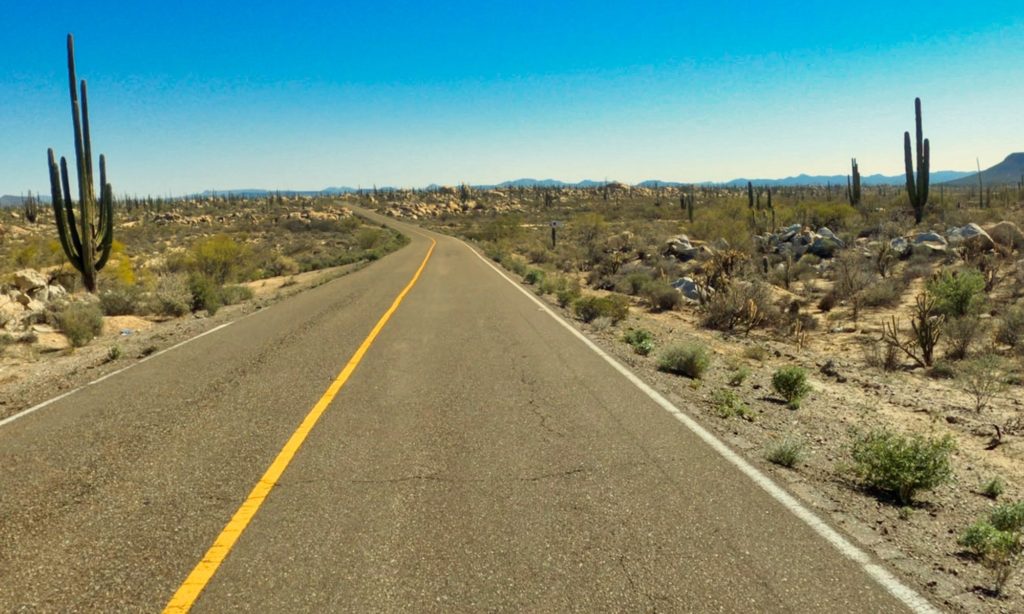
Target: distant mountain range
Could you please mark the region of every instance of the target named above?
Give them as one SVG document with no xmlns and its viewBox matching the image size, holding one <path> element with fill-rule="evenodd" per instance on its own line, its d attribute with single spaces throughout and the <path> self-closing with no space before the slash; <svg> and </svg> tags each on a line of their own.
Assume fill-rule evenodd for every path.
<svg viewBox="0 0 1024 614">
<path fill-rule="evenodd" d="M 981 178 L 984 186 L 1015 184 L 1024 180 L 1024 153 L 1012 153 L 1000 163 L 981 172 Z M 947 185 L 954 186 L 977 186 L 977 173 L 973 172 L 964 177 L 948 182 Z"/>
<path fill-rule="evenodd" d="M 750 182 L 758 186 L 823 186 L 827 185 L 846 186 L 847 175 L 813 175 L 801 174 L 780 179 L 757 179 L 739 178 L 724 182 L 701 182 L 696 185 L 709 186 L 742 187 Z M 274 194 L 308 196 L 338 195 L 370 190 L 373 188 L 356 188 L 345 186 L 337 186 L 316 190 L 301 191 L 291 190 L 244 189 L 208 190 L 192 196 L 228 196 L 259 197 Z M 1013 153 L 1000 163 L 982 172 L 984 186 L 1016 184 L 1024 179 L 1024 153 Z M 573 183 L 552 179 L 521 178 L 494 184 L 470 186 L 479 190 L 515 188 L 595 188 L 603 186 L 606 181 L 585 180 Z M 930 176 L 932 183 L 953 186 L 975 186 L 977 181 L 977 171 L 933 171 Z M 906 181 L 903 174 L 890 176 L 876 174 L 862 177 L 862 185 L 902 185 Z M 634 186 L 646 188 L 686 186 L 691 184 L 684 182 L 665 181 L 652 179 L 638 183 Z M 25 198 L 21 196 L 3 195 L 0 199 L 0 207 L 21 207 Z M 50 200 L 48 196 L 39 195 L 40 202 L 48 204 Z M 386 186 L 375 188 L 379 191 L 388 191 L 396 189 Z M 436 184 L 430 184 L 426 189 L 441 188 Z"/>
</svg>

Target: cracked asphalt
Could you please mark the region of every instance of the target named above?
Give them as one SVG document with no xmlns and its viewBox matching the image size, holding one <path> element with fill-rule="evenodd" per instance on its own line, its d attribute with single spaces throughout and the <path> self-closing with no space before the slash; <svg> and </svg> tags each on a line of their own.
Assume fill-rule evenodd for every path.
<svg viewBox="0 0 1024 614">
<path fill-rule="evenodd" d="M 866 575 L 682 426 L 458 242 L 441 236 L 426 270 L 302 447 L 193 608 L 200 612 L 441 612 L 466 611 L 898 612 L 902 606 Z M 372 266 L 299 295 L 86 389 L 0 429 L 0 611 L 159 611 L 213 541 L 294 430 L 411 277 L 430 242 L 404 225 L 388 222 L 412 234 L 412 244 Z"/>
</svg>

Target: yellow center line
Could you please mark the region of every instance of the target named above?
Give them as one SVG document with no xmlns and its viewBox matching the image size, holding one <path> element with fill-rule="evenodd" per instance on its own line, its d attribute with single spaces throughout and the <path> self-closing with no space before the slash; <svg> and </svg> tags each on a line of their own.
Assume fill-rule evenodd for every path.
<svg viewBox="0 0 1024 614">
<path fill-rule="evenodd" d="M 390 318 L 419 279 L 436 246 L 436 242 L 431 238 L 431 246 L 413 277 L 382 316 L 334 381 L 297 428 L 245 500 L 165 607 L 164 614 L 188 612 L 259 509 L 323 413 L 345 384 Z"/>
</svg>

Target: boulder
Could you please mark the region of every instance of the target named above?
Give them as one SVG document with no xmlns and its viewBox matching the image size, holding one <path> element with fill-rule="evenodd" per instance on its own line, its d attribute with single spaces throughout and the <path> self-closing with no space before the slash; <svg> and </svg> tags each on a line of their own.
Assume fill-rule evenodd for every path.
<svg viewBox="0 0 1024 614">
<path fill-rule="evenodd" d="M 943 246 L 947 245 L 947 239 L 938 233 L 929 231 L 930 232 L 920 233 L 914 237 L 913 242 L 916 245 L 927 243 L 940 244 Z"/>
<path fill-rule="evenodd" d="M 918 254 L 922 254 L 928 257 L 941 257 L 946 255 L 947 251 L 947 245 L 948 244 L 930 241 L 926 241 L 924 242 L 916 243 L 913 248 L 913 253 Z"/>
<path fill-rule="evenodd" d="M 699 302 L 701 299 L 701 293 L 699 287 L 693 279 L 688 277 L 684 277 L 671 283 L 671 285 L 680 292 L 685 299 L 695 302 Z"/>
<path fill-rule="evenodd" d="M 42 273 L 33 269 L 23 269 L 13 273 L 13 282 L 16 287 L 23 292 L 27 292 L 39 288 L 45 288 L 47 285 L 47 277 Z"/>
<path fill-rule="evenodd" d="M 48 296 L 50 301 L 66 298 L 68 294 L 67 290 L 61 285 L 55 283 L 48 286 Z"/>
<path fill-rule="evenodd" d="M 828 238 L 838 242 L 841 247 L 845 246 L 844 242 L 839 239 L 830 229 L 826 227 L 818 228 L 817 234 L 818 236 Z"/>
<path fill-rule="evenodd" d="M 901 236 L 890 240 L 890 246 L 900 259 L 904 259 L 909 258 L 912 253 L 913 248 L 909 241 Z"/>
<path fill-rule="evenodd" d="M 19 322 L 24 312 L 23 306 L 6 295 L 0 295 L 0 327 L 11 331 Z"/>
<path fill-rule="evenodd" d="M 1008 221 L 1001 221 L 1001 222 L 987 226 L 984 229 L 994 242 L 1000 246 L 1024 251 L 1024 233 L 1015 223 Z"/>
<path fill-rule="evenodd" d="M 974 223 L 970 223 L 962 227 L 951 229 L 948 233 L 949 243 L 955 245 L 962 243 L 966 245 L 977 245 L 980 249 L 987 250 L 993 249 L 995 244 L 991 237 L 981 227 Z"/>
<path fill-rule="evenodd" d="M 820 236 L 807 248 L 807 252 L 823 259 L 832 258 L 838 250 L 840 250 L 843 246 L 842 242 L 837 239 L 825 236 Z"/>
</svg>

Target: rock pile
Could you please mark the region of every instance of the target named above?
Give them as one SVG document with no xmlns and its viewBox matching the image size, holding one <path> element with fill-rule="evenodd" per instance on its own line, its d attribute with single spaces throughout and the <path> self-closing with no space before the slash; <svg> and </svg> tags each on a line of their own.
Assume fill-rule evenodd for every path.
<svg viewBox="0 0 1024 614">
<path fill-rule="evenodd" d="M 50 282 L 44 274 L 32 269 L 24 269 L 16 272 L 10 278 L 10 283 L 0 286 L 0 328 L 9 333 L 23 332 L 31 329 L 33 325 L 45 322 L 49 303 L 68 300 L 68 293 L 62 285 Z"/>
</svg>

